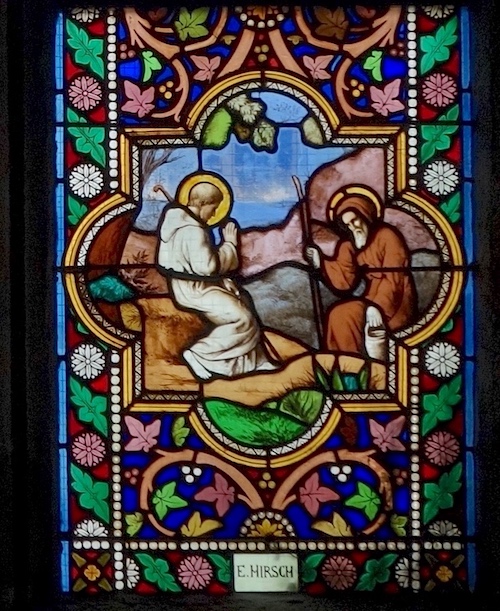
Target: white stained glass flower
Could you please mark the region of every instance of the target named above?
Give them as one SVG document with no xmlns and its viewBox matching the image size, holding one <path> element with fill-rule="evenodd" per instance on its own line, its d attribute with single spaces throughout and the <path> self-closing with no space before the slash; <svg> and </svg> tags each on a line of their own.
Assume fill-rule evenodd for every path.
<svg viewBox="0 0 500 611">
<path fill-rule="evenodd" d="M 100 193 L 103 187 L 103 174 L 94 164 L 79 164 L 70 172 L 69 181 L 70 187 L 73 192 L 80 197 L 91 198 Z"/>
<path fill-rule="evenodd" d="M 84 379 L 90 380 L 95 378 L 101 374 L 105 366 L 105 360 L 103 352 L 98 348 L 91 344 L 80 344 L 73 352 L 71 356 L 71 366 L 74 373 Z"/>
<path fill-rule="evenodd" d="M 410 569 L 409 562 L 408 558 L 401 558 L 395 566 L 395 575 L 397 583 L 403 588 L 409 587 Z"/>
<path fill-rule="evenodd" d="M 434 19 L 441 19 L 449 16 L 454 13 L 455 7 L 452 5 L 430 5 L 422 7 L 425 14 Z"/>
<path fill-rule="evenodd" d="M 108 532 L 104 525 L 99 522 L 99 521 L 91 519 L 81 521 L 75 528 L 74 531 L 75 536 L 82 537 L 104 537 L 108 535 Z"/>
<path fill-rule="evenodd" d="M 227 104 L 230 109 L 240 113 L 243 121 L 250 125 L 254 124 L 262 109 L 260 102 L 254 102 L 249 99 L 246 94 L 242 94 L 230 100 Z"/>
<path fill-rule="evenodd" d="M 424 172 L 424 182 L 427 189 L 429 191 L 433 194 L 438 196 L 450 194 L 455 190 L 459 182 L 459 175 L 455 166 L 448 161 L 438 160 L 428 165 Z"/>
<path fill-rule="evenodd" d="M 425 356 L 425 366 L 429 372 L 439 378 L 448 378 L 455 374 L 459 369 L 461 360 L 459 352 L 457 348 L 448 342 L 436 342 L 427 349 Z"/>
<path fill-rule="evenodd" d="M 83 23 L 90 23 L 96 19 L 99 15 L 99 9 L 92 7 L 88 7 L 86 8 L 74 8 L 71 12 L 71 16 L 76 20 Z"/>
<path fill-rule="evenodd" d="M 126 562 L 126 571 L 127 587 L 133 589 L 137 584 L 139 580 L 140 576 L 140 571 L 138 566 L 133 559 L 127 557 Z"/>
<path fill-rule="evenodd" d="M 453 523 L 447 520 L 440 520 L 431 524 L 428 529 L 431 534 L 435 536 L 441 537 L 454 536 L 460 536 L 461 532 L 459 528 Z"/>
</svg>

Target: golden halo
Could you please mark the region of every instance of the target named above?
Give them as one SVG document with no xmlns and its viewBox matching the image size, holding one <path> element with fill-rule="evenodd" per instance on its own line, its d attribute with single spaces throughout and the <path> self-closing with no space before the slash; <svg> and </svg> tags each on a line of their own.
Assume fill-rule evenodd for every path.
<svg viewBox="0 0 500 611">
<path fill-rule="evenodd" d="M 223 198 L 212 216 L 208 219 L 207 224 L 211 226 L 216 225 L 228 215 L 231 209 L 233 201 L 232 191 L 229 185 L 223 178 L 216 174 L 198 172 L 187 176 L 182 180 L 177 190 L 176 200 L 180 205 L 188 205 L 190 191 L 196 185 L 200 183 L 210 183 L 219 189 L 223 195 Z"/>
<path fill-rule="evenodd" d="M 366 187 L 358 186 L 350 186 L 339 191 L 332 197 L 328 209 L 328 216 L 331 222 L 333 219 L 333 211 L 343 200 L 352 195 L 359 195 L 367 197 L 374 205 L 376 210 L 376 217 L 379 218 L 382 216 L 382 206 L 379 198 L 373 191 Z"/>
</svg>

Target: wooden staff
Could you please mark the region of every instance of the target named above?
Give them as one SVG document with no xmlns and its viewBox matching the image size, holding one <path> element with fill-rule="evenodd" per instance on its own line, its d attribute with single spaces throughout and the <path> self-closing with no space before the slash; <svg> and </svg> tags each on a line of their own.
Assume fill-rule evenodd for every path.
<svg viewBox="0 0 500 611">
<path fill-rule="evenodd" d="M 158 184 L 153 187 L 153 191 L 156 192 L 161 192 L 166 198 L 168 202 L 172 204 L 175 203 L 175 200 L 162 185 Z"/>
<path fill-rule="evenodd" d="M 312 299 L 318 337 L 318 344 L 321 348 L 323 335 L 323 311 L 320 290 L 317 273 L 314 269 L 313 272 L 308 274 L 310 283 Z M 312 242 L 311 220 L 306 197 L 300 179 L 294 175 L 292 177 L 297 193 L 300 206 L 300 216 L 305 246 Z"/>
</svg>

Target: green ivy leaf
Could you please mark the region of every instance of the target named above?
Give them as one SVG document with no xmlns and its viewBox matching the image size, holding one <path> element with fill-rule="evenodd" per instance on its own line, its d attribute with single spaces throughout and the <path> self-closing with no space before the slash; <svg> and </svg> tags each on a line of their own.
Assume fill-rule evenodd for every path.
<svg viewBox="0 0 500 611">
<path fill-rule="evenodd" d="M 71 108 L 67 108 L 66 115 L 68 124 L 69 123 L 87 123 L 86 119 L 83 117 L 79 115 L 72 109 Z"/>
<path fill-rule="evenodd" d="M 167 591 L 178 592 L 182 591 L 180 587 L 176 582 L 170 571 L 168 563 L 164 558 L 153 558 L 151 555 L 143 553 L 139 553 L 134 556 L 144 568 L 144 578 L 149 582 L 157 585 L 160 590 L 165 592 Z"/>
<path fill-rule="evenodd" d="M 276 140 L 277 132 L 276 128 L 272 124 L 265 120 L 261 120 L 256 126 L 253 132 L 252 141 L 255 149 L 264 149 L 270 151 L 274 149 Z"/>
<path fill-rule="evenodd" d="M 143 76 L 142 78 L 143 82 L 148 81 L 151 77 L 153 71 L 157 71 L 162 69 L 162 66 L 158 59 L 153 55 L 152 51 L 142 51 L 143 65 Z"/>
<path fill-rule="evenodd" d="M 357 487 L 357 494 L 354 495 L 346 500 L 345 503 L 348 506 L 357 508 L 362 510 L 368 518 L 369 520 L 373 520 L 379 508 L 381 501 L 378 495 L 370 488 L 365 484 L 361 482 L 358 482 Z"/>
<path fill-rule="evenodd" d="M 315 581 L 317 576 L 317 568 L 321 563 L 324 559 L 326 555 L 323 553 L 318 553 L 316 554 L 312 554 L 306 557 L 303 562 L 302 571 L 302 581 L 305 583 L 311 583 Z"/>
<path fill-rule="evenodd" d="M 191 429 L 185 426 L 186 422 L 184 416 L 180 416 L 175 419 L 172 428 L 172 437 L 174 442 L 177 447 L 181 447 L 184 443 Z"/>
<path fill-rule="evenodd" d="M 420 63 L 421 73 L 424 74 L 431 70 L 437 62 L 442 62 L 447 61 L 450 57 L 451 52 L 450 48 L 458 41 L 457 33 L 458 21 L 456 16 L 447 22 L 439 27 L 434 34 L 422 36 L 420 40 L 420 47 L 423 52 Z"/>
<path fill-rule="evenodd" d="M 105 151 L 102 143 L 105 137 L 105 130 L 101 127 L 69 127 L 68 131 L 75 139 L 75 146 L 77 151 L 84 154 L 88 154 L 99 164 L 104 167 L 105 165 Z"/>
<path fill-rule="evenodd" d="M 434 125 L 425 125 L 421 127 L 421 133 L 422 137 L 425 141 L 421 148 L 421 159 L 422 163 L 426 163 L 428 161 L 435 155 L 437 151 L 446 151 L 451 147 L 452 137 L 458 130 L 458 125 L 452 125 L 436 124 Z"/>
<path fill-rule="evenodd" d="M 132 514 L 126 514 L 125 519 L 127 526 L 126 531 L 129 536 L 133 536 L 139 532 L 143 525 L 143 520 L 144 520 L 143 516 L 140 512 L 136 512 Z"/>
<path fill-rule="evenodd" d="M 396 535 L 403 537 L 406 536 L 406 529 L 405 527 L 407 523 L 408 518 L 404 516 L 392 515 L 390 521 L 391 528 L 392 528 Z"/>
<path fill-rule="evenodd" d="M 208 147 L 221 148 L 226 145 L 229 139 L 233 120 L 229 112 L 223 108 L 219 108 L 216 112 L 212 114 L 207 123 L 203 132 L 202 139 L 202 144 Z"/>
<path fill-rule="evenodd" d="M 388 554 L 378 560 L 372 559 L 367 561 L 364 567 L 365 571 L 361 576 L 357 586 L 356 590 L 372 591 L 378 583 L 386 583 L 390 577 L 390 568 L 397 558 L 397 554 Z"/>
<path fill-rule="evenodd" d="M 89 66 L 90 70 L 101 78 L 104 78 L 104 63 L 102 58 L 104 43 L 103 39 L 90 39 L 87 33 L 84 29 L 77 26 L 73 21 L 68 19 L 66 23 L 66 29 L 68 34 L 68 38 L 67 42 L 68 46 L 75 50 L 74 57 L 75 63 L 85 66 Z"/>
<path fill-rule="evenodd" d="M 461 216 L 460 208 L 461 204 L 461 200 L 459 191 L 453 195 L 445 202 L 440 206 L 441 210 L 452 224 L 460 220 Z"/>
<path fill-rule="evenodd" d="M 189 37 L 194 39 L 208 35 L 208 29 L 203 24 L 207 19 L 209 11 L 209 7 L 198 7 L 191 12 L 186 8 L 184 7 L 180 9 L 179 18 L 175 23 L 175 27 L 181 41 L 185 41 Z"/>
<path fill-rule="evenodd" d="M 70 400 L 73 405 L 79 409 L 77 415 L 80 422 L 90 423 L 100 432 L 105 436 L 108 432 L 108 423 L 105 414 L 107 406 L 106 396 L 93 395 L 89 389 L 78 382 L 78 380 L 71 376 L 69 385 L 71 391 Z"/>
<path fill-rule="evenodd" d="M 425 483 L 423 488 L 424 496 L 427 500 L 424 506 L 423 517 L 424 524 L 428 523 L 438 514 L 439 510 L 453 508 L 454 501 L 453 496 L 462 486 L 461 478 L 462 474 L 462 464 L 458 463 L 447 473 L 442 474 L 437 483 Z"/>
<path fill-rule="evenodd" d="M 440 389 L 437 394 L 424 394 L 422 403 L 425 413 L 422 419 L 422 434 L 426 435 L 436 426 L 439 421 L 444 422 L 450 420 L 453 415 L 452 407 L 458 404 L 462 398 L 460 392 L 462 381 L 462 376 L 458 375 L 448 384 L 444 384 Z"/>
<path fill-rule="evenodd" d="M 68 196 L 68 207 L 69 211 L 68 218 L 68 222 L 72 225 L 77 225 L 79 222 L 88 211 L 88 207 L 81 203 L 71 196 Z"/>
<path fill-rule="evenodd" d="M 163 519 L 170 509 L 186 507 L 189 504 L 185 500 L 175 494 L 176 482 L 169 482 L 159 489 L 153 494 L 152 501 L 159 519 Z"/>
<path fill-rule="evenodd" d="M 225 583 L 229 583 L 231 579 L 231 570 L 230 561 L 222 556 L 218 554 L 207 554 L 207 556 L 210 560 L 215 566 L 217 571 L 217 577 L 220 582 Z"/>
<path fill-rule="evenodd" d="M 74 491 L 78 493 L 78 501 L 81 507 L 93 511 L 96 516 L 109 523 L 110 517 L 110 511 L 107 501 L 109 494 L 109 485 L 104 482 L 97 482 L 88 474 L 75 465 L 71 463 L 70 470 L 72 481 L 71 486 Z"/>
<path fill-rule="evenodd" d="M 373 80 L 381 82 L 383 79 L 381 72 L 381 67 L 383 52 L 379 50 L 373 50 L 369 56 L 365 60 L 363 64 L 363 68 L 371 73 Z"/>
</svg>

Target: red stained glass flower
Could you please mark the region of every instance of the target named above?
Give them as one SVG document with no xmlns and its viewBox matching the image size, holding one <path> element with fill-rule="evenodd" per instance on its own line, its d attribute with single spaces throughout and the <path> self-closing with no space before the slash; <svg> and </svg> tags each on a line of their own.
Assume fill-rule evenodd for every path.
<svg viewBox="0 0 500 611">
<path fill-rule="evenodd" d="M 351 560 L 343 556 L 334 556 L 327 559 L 324 564 L 322 570 L 322 574 L 327 584 L 334 589 L 339 590 L 344 590 L 350 588 L 354 583 L 356 579 L 356 569 Z"/>
<path fill-rule="evenodd" d="M 193 590 L 197 590 L 205 588 L 210 582 L 213 575 L 213 571 L 211 566 L 206 559 L 201 556 L 190 556 L 181 562 L 178 569 L 178 576 L 181 583 L 188 589 Z"/>
<path fill-rule="evenodd" d="M 431 435 L 425 444 L 425 451 L 426 455 L 431 462 L 440 466 L 444 466 L 454 463 L 459 454 L 460 448 L 457 438 L 448 432 L 439 431 Z"/>
<path fill-rule="evenodd" d="M 78 463 L 84 466 L 93 467 L 99 464 L 103 459 L 105 455 L 105 447 L 101 438 L 94 433 L 84 433 L 74 440 L 72 448 L 72 452 L 75 459 Z"/>
<path fill-rule="evenodd" d="M 455 99 L 457 94 L 457 86 L 455 80 L 451 77 L 443 73 L 431 74 L 424 82 L 423 89 L 422 91 L 425 101 L 429 104 L 436 107 L 445 107 L 452 103 Z"/>
<path fill-rule="evenodd" d="M 102 90 L 100 85 L 97 80 L 89 76 L 82 76 L 75 79 L 69 87 L 68 94 L 70 100 L 73 106 L 80 110 L 88 111 L 96 107 L 102 99 Z"/>
</svg>

